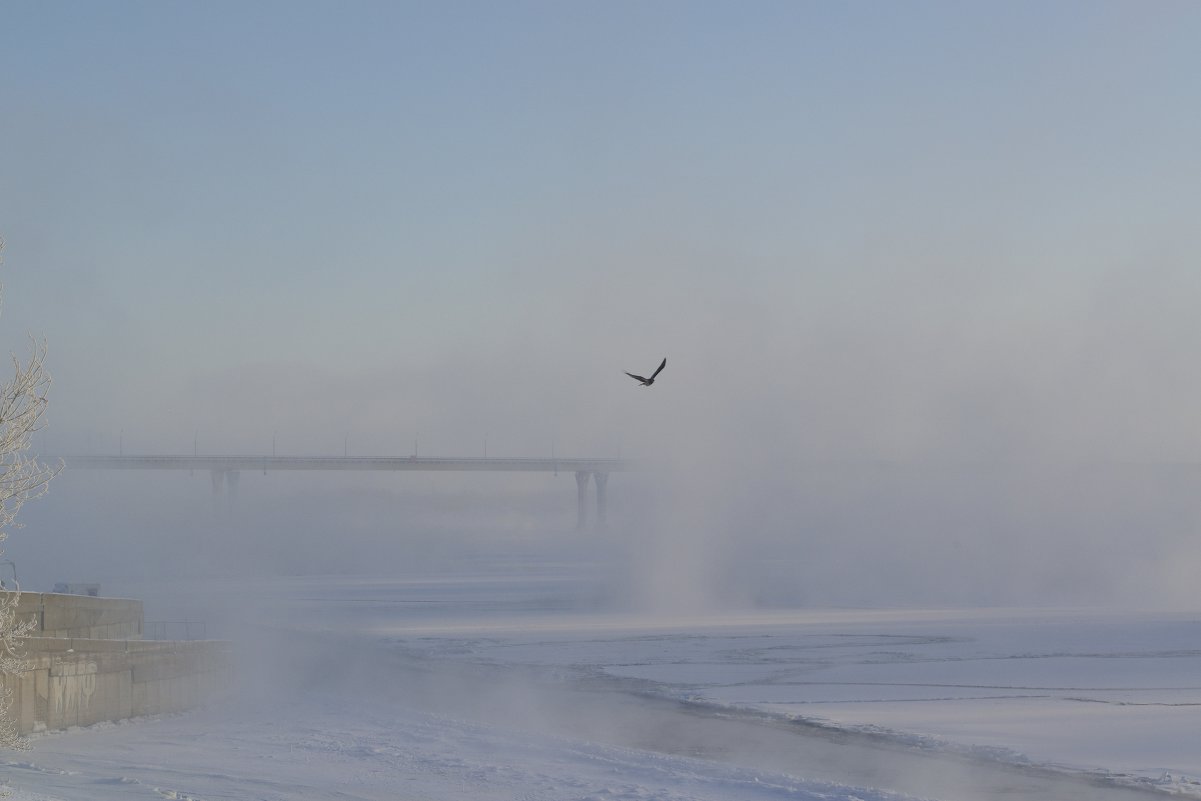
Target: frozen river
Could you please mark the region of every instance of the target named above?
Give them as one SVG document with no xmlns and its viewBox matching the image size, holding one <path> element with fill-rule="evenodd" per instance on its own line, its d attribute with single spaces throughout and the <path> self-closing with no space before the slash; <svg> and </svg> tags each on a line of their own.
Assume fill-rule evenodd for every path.
<svg viewBox="0 0 1201 801">
<path fill-rule="evenodd" d="M 1201 797 L 1201 615 L 1091 610 L 755 610 L 674 616 L 619 613 L 575 567 L 545 567 L 402 579 L 303 579 L 187 587 L 130 586 L 122 591 L 147 598 L 148 614 L 176 619 L 198 609 L 239 642 L 245 683 L 203 711 L 40 736 L 28 754 L 9 755 L 5 772 L 19 799 L 425 799 L 843 799 L 1140 798 L 1172 792 Z"/>
</svg>

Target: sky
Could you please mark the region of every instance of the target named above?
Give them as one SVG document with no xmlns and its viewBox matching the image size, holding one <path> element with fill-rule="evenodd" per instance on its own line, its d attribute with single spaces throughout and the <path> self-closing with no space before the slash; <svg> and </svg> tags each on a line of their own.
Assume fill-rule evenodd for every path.
<svg viewBox="0 0 1201 801">
<path fill-rule="evenodd" d="M 1201 231 L 1194 222 L 1201 197 L 1201 7 L 1188 2 L 628 3 L 26 3 L 0 2 L 0 222 L 4 344 L 21 353 L 27 333 L 46 338 L 54 384 L 42 449 L 55 453 L 98 452 L 375 454 L 490 455 L 618 455 L 651 458 L 705 473 L 680 483 L 665 528 L 757 515 L 764 530 L 877 532 L 896 512 L 954 494 L 952 519 L 1004 518 L 1003 530 L 1056 539 L 1070 553 L 1104 522 L 1117 542 L 1133 523 L 1163 532 L 1154 565 L 1179 564 L 1192 513 L 1154 487 L 1113 511 L 1110 488 L 1093 487 L 1067 509 L 1038 482 L 994 496 L 979 488 L 865 489 L 852 481 L 807 503 L 780 470 L 793 462 L 859 460 L 1036 464 L 1189 461 L 1201 454 L 1197 415 Z M 85 531 L 94 508 L 69 482 L 49 519 Z M 647 373 L 666 355 L 670 365 L 651 391 L 636 387 L 622 372 Z M 1004 537 L 982 533 L 986 557 L 1004 552 Z M 1161 527 L 1142 513 L 1173 508 Z M 916 566 L 911 586 L 929 584 Z"/>
</svg>

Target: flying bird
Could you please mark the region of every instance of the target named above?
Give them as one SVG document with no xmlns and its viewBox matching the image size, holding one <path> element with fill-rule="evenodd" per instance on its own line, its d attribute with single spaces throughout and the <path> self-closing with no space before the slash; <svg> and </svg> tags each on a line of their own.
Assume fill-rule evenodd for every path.
<svg viewBox="0 0 1201 801">
<path fill-rule="evenodd" d="M 660 365 L 655 371 L 650 378 L 647 378 L 626 372 L 626 375 L 640 382 L 642 386 L 648 387 L 653 385 L 657 376 L 665 367 L 667 362 L 666 358 L 664 358 Z"/>
</svg>

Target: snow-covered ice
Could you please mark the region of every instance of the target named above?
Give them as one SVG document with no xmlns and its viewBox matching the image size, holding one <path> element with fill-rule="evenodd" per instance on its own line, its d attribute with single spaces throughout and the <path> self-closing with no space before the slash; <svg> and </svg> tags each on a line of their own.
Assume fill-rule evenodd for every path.
<svg viewBox="0 0 1201 801">
<path fill-rule="evenodd" d="M 594 603 L 587 583 L 568 571 L 548 570 L 537 574 L 427 577 L 411 580 L 315 579 L 260 582 L 215 593 L 271 611 L 268 619 L 235 633 L 258 679 L 202 711 L 37 736 L 29 753 L 7 755 L 3 772 L 19 801 L 73 801 L 77 799 L 455 799 L 892 799 L 920 795 L 893 782 L 869 749 L 934 756 L 931 765 L 1047 766 L 1098 781 L 1201 796 L 1201 616 L 1180 613 L 1026 609 L 912 610 L 756 610 L 681 617 L 613 614 Z M 816 743 L 852 756 L 829 776 L 808 767 L 823 757 L 767 758 L 767 746 L 738 747 L 757 728 L 796 739 L 787 726 L 801 719 L 809 733 L 833 730 L 868 733 L 875 740 Z M 667 729 L 684 713 L 705 724 L 720 734 L 689 737 Z M 168 596 L 186 606 L 214 588 L 197 588 L 193 598 L 176 586 Z M 349 648 L 363 651 L 357 666 L 336 657 Z M 128 588 L 154 606 L 154 587 Z M 988 798 L 983 788 L 957 797 Z"/>
<path fill-rule="evenodd" d="M 475 659 L 580 669 L 632 680 L 671 696 L 800 717 L 841 727 L 891 733 L 925 745 L 957 748 L 1002 759 L 1101 771 L 1155 780 L 1166 776 L 1201 777 L 1201 615 L 1174 613 L 1028 609 L 1024 610 L 837 610 L 766 613 L 642 623 L 634 629 L 618 620 L 591 620 L 587 634 L 555 630 L 448 641 Z"/>
</svg>

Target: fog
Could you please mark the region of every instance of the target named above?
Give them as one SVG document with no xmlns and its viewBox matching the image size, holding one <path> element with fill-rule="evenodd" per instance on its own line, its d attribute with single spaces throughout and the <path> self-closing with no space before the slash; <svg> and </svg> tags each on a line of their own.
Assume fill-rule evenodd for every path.
<svg viewBox="0 0 1201 801">
<path fill-rule="evenodd" d="M 26 331 L 48 339 L 54 379 L 48 428 L 34 442 L 41 453 L 513 456 L 622 456 L 641 468 L 612 476 L 608 528 L 576 532 L 572 475 L 244 473 L 236 502 L 213 501 L 208 474 L 64 472 L 6 546 L 27 589 L 61 582 L 274 575 L 411 573 L 481 563 L 563 560 L 592 566 L 600 605 L 665 610 L 806 604 L 1196 604 L 1199 455 L 1196 299 L 1201 295 L 1195 159 L 1194 7 L 1165 6 L 1160 16 L 1123 6 L 1047 10 L 1027 5 L 995 13 L 930 3 L 907 11 L 775 6 L 744 15 L 728 7 L 473 7 L 467 18 L 423 6 L 366 6 L 352 16 L 328 6 L 161 8 L 132 3 L 69 15 L 29 8 L 1 35 L 5 120 L 0 202 L 6 304 L 0 330 L 18 352 Z M 666 355 L 669 367 L 649 390 L 622 375 L 649 371 Z"/>
<path fill-rule="evenodd" d="M 67 471 L 55 481 L 50 496 L 26 508 L 26 527 L 8 543 L 26 587 L 45 590 L 53 581 L 193 576 L 412 572 L 492 560 L 582 560 L 611 582 L 607 595 L 619 606 L 680 610 L 762 604 L 1093 604 L 1196 605 L 1198 452 L 1192 399 L 1199 395 L 1187 358 L 1201 344 L 1181 299 L 1196 297 L 1193 277 L 1181 270 L 1147 268 L 1135 279 L 1114 270 L 1081 283 L 1083 302 L 1072 318 L 997 322 L 977 319 L 965 309 L 994 303 L 985 290 L 950 299 L 930 272 L 913 268 L 910 278 L 927 289 L 928 320 L 895 308 L 895 296 L 861 300 L 855 312 L 814 310 L 815 301 L 763 292 L 759 308 L 687 307 L 669 290 L 624 300 L 618 288 L 638 284 L 633 273 L 593 296 L 596 312 L 575 331 L 511 343 L 481 342 L 482 354 L 459 353 L 420 369 L 239 367 L 195 377 L 141 414 L 135 395 L 120 437 L 71 431 L 69 377 L 53 388 L 47 451 L 61 453 L 161 453 L 321 455 L 622 456 L 642 468 L 610 477 L 608 529 L 575 532 L 575 480 L 570 472 L 554 475 L 243 472 L 236 501 L 214 500 L 209 474 Z M 662 354 L 669 364 L 653 388 L 641 388 L 621 373 L 651 370 Z M 597 332 L 606 309 L 613 309 L 614 328 Z"/>
</svg>

